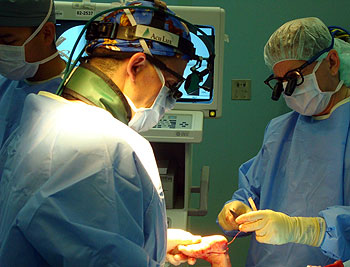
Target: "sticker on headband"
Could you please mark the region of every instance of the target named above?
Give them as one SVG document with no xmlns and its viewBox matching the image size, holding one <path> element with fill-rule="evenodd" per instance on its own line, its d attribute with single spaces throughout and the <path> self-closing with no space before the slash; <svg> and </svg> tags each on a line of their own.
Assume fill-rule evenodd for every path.
<svg viewBox="0 0 350 267">
<path fill-rule="evenodd" d="M 163 43 L 177 48 L 178 46 L 179 40 L 179 36 L 170 32 L 144 25 L 137 25 L 135 35 L 136 37 L 148 39 Z"/>
</svg>

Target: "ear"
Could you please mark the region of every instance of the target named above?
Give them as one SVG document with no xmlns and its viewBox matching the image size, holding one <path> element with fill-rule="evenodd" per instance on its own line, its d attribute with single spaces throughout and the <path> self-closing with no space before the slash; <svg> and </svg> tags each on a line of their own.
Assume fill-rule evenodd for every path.
<svg viewBox="0 0 350 267">
<path fill-rule="evenodd" d="M 328 64 L 330 72 L 333 76 L 338 75 L 338 71 L 340 66 L 340 60 L 337 51 L 334 49 L 332 49 L 328 54 L 327 59 L 328 57 L 329 66 Z"/>
<path fill-rule="evenodd" d="M 138 73 L 146 66 L 146 55 L 143 53 L 140 52 L 133 54 L 129 61 L 127 65 L 127 72 L 132 81 L 134 82 Z"/>
<path fill-rule="evenodd" d="M 41 30 L 42 36 L 44 41 L 47 46 L 49 46 L 54 42 L 55 36 L 55 25 L 51 22 L 47 22 L 43 27 Z"/>
</svg>

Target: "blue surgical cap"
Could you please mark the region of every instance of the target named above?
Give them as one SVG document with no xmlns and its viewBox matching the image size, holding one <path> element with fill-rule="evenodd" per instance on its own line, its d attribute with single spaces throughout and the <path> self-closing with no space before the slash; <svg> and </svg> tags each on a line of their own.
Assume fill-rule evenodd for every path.
<svg viewBox="0 0 350 267">
<path fill-rule="evenodd" d="M 0 27 L 35 27 L 40 25 L 43 21 L 48 13 L 50 5 L 50 1 L 54 0 L 0 0 Z M 53 2 L 51 13 L 48 21 L 55 23 L 55 10 Z"/>
<path fill-rule="evenodd" d="M 328 48 L 332 42 L 332 37 L 328 28 L 321 20 L 315 17 L 309 17 L 290 21 L 284 24 L 273 33 L 264 47 L 264 58 L 266 65 L 273 70 L 274 65 L 282 61 L 291 60 L 308 60 L 324 49 Z M 335 39 L 333 49 L 337 50 L 340 60 L 340 66 L 339 70 L 340 78 L 349 88 L 350 84 L 350 44 L 340 39 Z M 319 60 L 323 59 L 329 54 L 326 52 L 317 59 Z"/>
<path fill-rule="evenodd" d="M 112 51 L 131 52 L 145 52 L 140 42 L 140 36 L 132 40 L 100 38 L 89 42 L 86 51 L 90 55 L 94 49 L 101 47 Z M 185 52 L 192 51 L 183 51 L 176 47 L 167 44 L 163 41 L 159 41 L 148 37 L 144 37 L 147 41 L 148 47 L 152 55 L 167 56 L 175 56 L 175 54 L 181 54 L 183 59 L 188 60 L 194 55 Z M 164 21 L 165 22 L 156 28 L 182 38 L 188 40 L 188 44 L 191 44 L 191 39 L 189 30 L 185 24 L 178 19 L 165 14 Z M 136 8 L 131 11 L 131 16 L 134 18 L 136 25 L 152 26 L 145 31 L 143 36 L 150 36 L 153 34 L 145 33 L 154 27 L 152 23 L 155 16 L 155 11 L 151 9 L 138 9 Z M 101 21 L 106 22 L 115 23 L 121 26 L 131 26 L 131 23 L 125 11 L 121 10 L 117 10 L 105 15 Z M 127 6 L 136 6 L 150 7 L 154 8 L 158 7 L 155 2 L 147 1 L 134 1 L 127 4 Z M 165 9 L 169 13 L 173 14 L 175 13 L 167 8 Z"/>
</svg>

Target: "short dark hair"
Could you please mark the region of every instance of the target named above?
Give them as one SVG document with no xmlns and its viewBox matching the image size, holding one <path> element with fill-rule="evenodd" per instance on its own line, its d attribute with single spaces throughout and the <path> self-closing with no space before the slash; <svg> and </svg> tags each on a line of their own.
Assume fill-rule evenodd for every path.
<svg viewBox="0 0 350 267">
<path fill-rule="evenodd" d="M 106 71 L 112 71 L 119 67 L 120 62 L 131 57 L 135 54 L 141 52 L 131 52 L 113 51 L 102 47 L 94 49 L 90 54 L 88 57 L 83 58 L 84 62 L 86 60 L 91 60 L 96 59 L 98 60 L 94 60 L 94 64 L 101 69 L 105 70 Z M 171 57 L 167 56 L 162 56 L 154 55 L 154 57 L 164 62 L 165 60 L 165 62 L 170 59 L 175 58 L 181 58 L 181 54 L 175 54 L 177 55 Z"/>
</svg>

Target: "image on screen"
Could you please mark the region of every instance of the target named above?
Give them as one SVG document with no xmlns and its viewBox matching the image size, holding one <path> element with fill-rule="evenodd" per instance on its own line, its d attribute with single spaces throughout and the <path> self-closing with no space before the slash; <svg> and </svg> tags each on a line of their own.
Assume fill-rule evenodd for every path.
<svg viewBox="0 0 350 267">
<path fill-rule="evenodd" d="M 64 20 L 56 22 L 57 37 L 64 40 L 57 48 L 61 53 L 66 61 L 71 56 L 71 52 L 76 41 L 84 26 L 82 21 L 73 21 Z M 191 95 L 187 94 L 184 88 L 184 85 L 182 85 L 179 90 L 183 93 L 182 97 L 176 102 L 185 102 L 194 103 L 198 102 L 205 103 L 211 103 L 213 98 L 212 93 L 212 89 L 210 93 L 206 90 L 200 88 L 197 93 Z M 210 55 L 207 48 L 202 40 L 203 36 L 199 31 L 197 36 L 191 33 L 191 39 L 194 44 L 196 51 L 196 55 L 206 58 Z M 79 54 L 85 46 L 85 33 L 81 38 L 76 48 L 72 57 L 72 62 L 74 62 Z M 215 38 L 214 28 L 211 26 L 202 25 L 198 26 L 212 41 L 214 44 L 214 36 Z M 213 74 L 205 76 L 199 86 L 204 86 L 213 89 Z M 188 64 L 184 72 L 185 79 L 191 72 L 191 68 L 197 63 L 195 61 L 191 60 Z M 206 67 L 206 61 L 203 60 L 202 66 L 197 70 L 202 72 Z M 86 56 L 85 52 L 82 56 Z"/>
</svg>

